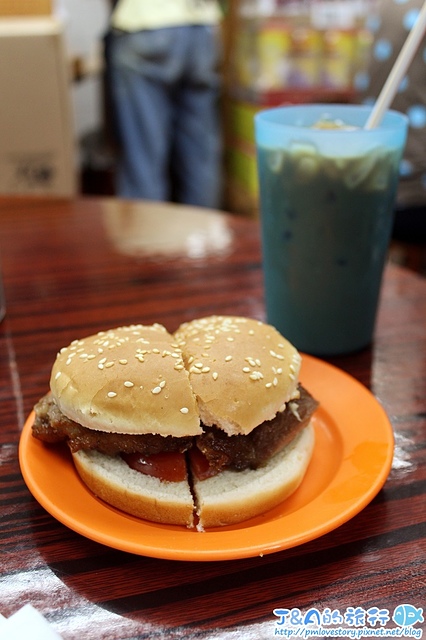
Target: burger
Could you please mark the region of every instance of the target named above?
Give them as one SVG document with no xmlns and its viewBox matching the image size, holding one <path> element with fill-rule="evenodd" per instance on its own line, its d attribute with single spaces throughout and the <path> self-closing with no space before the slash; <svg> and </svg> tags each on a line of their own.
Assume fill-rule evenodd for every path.
<svg viewBox="0 0 426 640">
<path fill-rule="evenodd" d="M 173 335 L 160 324 L 123 326 L 74 341 L 59 352 L 52 368 L 49 393 L 36 404 L 32 435 L 50 445 L 66 440 L 81 481 L 99 498 L 123 512 L 155 522 L 195 527 L 199 530 L 241 522 L 273 508 L 295 491 L 302 481 L 313 453 L 314 435 L 311 419 L 318 403 L 299 382 L 301 355 L 274 327 L 253 319 L 231 316 L 211 316 L 182 324 Z"/>
</svg>

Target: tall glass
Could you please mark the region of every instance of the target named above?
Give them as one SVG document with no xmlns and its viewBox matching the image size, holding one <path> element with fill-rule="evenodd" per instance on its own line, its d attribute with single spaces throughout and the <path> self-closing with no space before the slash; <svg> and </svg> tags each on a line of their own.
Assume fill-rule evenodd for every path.
<svg viewBox="0 0 426 640">
<path fill-rule="evenodd" d="M 259 179 L 265 291 L 268 321 L 275 326 L 300 350 L 317 355 L 332 355 L 352 352 L 367 346 L 372 341 L 383 271 L 391 233 L 399 166 L 407 134 L 407 118 L 398 112 L 387 111 L 379 127 L 371 130 L 363 129 L 371 108 L 353 105 L 308 104 L 268 109 L 255 115 L 255 126 Z"/>
</svg>

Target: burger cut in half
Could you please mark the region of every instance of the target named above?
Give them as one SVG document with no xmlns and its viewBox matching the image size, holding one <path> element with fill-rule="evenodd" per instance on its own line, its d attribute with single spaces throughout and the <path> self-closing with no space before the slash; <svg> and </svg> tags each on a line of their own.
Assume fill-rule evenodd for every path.
<svg viewBox="0 0 426 640">
<path fill-rule="evenodd" d="M 48 443 L 67 441 L 80 477 L 96 496 L 124 512 L 155 522 L 205 528 L 237 523 L 263 513 L 277 505 L 297 489 L 304 476 L 313 452 L 314 436 L 311 418 L 318 404 L 298 382 L 301 359 L 296 349 L 271 326 L 252 319 L 227 316 L 213 316 L 185 323 L 172 335 L 161 325 L 133 325 L 99 333 L 74 342 L 60 351 L 52 368 L 49 393 L 36 404 L 33 436 Z"/>
</svg>

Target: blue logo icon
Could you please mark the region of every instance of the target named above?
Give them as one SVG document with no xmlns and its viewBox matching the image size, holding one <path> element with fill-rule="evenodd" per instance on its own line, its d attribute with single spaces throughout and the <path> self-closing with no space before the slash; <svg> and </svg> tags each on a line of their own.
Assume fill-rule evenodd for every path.
<svg viewBox="0 0 426 640">
<path fill-rule="evenodd" d="M 398 626 L 403 627 L 408 627 L 420 622 L 424 622 L 423 611 L 422 607 L 417 608 L 412 605 L 408 604 L 403 604 L 396 607 L 393 614 L 392 619 Z"/>
</svg>

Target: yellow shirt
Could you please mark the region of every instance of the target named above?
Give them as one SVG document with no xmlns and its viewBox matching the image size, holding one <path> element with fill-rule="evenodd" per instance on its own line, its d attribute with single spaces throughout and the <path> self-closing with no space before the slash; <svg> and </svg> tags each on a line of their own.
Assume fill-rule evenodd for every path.
<svg viewBox="0 0 426 640">
<path fill-rule="evenodd" d="M 220 8 L 216 0 L 119 0 L 112 14 L 111 23 L 113 27 L 126 31 L 134 31 L 192 24 L 217 24 L 220 19 Z"/>
</svg>

